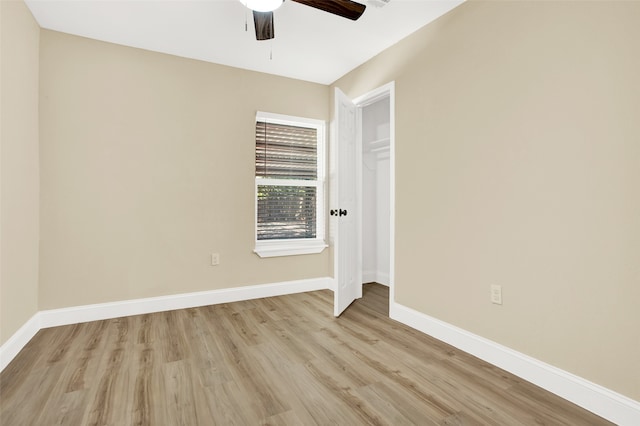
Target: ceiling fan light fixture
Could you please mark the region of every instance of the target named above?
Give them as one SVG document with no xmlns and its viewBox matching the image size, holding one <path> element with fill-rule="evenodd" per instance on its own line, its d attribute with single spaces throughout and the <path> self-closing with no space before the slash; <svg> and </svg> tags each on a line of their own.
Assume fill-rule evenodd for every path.
<svg viewBox="0 0 640 426">
<path fill-rule="evenodd" d="M 242 3 L 248 8 L 255 11 L 260 12 L 271 12 L 279 8 L 283 4 L 284 0 L 241 0 L 241 4 Z"/>
</svg>

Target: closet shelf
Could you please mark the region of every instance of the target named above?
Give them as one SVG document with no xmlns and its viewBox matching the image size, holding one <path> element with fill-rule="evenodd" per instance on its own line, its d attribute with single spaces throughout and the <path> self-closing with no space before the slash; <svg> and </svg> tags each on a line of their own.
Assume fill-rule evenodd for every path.
<svg viewBox="0 0 640 426">
<path fill-rule="evenodd" d="M 373 153 L 389 151 L 390 149 L 390 147 L 388 146 L 383 146 L 381 147 L 373 148 L 369 151 Z"/>
<path fill-rule="evenodd" d="M 387 144 L 390 142 L 390 138 L 388 137 L 384 138 L 383 138 L 371 141 L 364 141 L 363 144 L 376 145 Z"/>
</svg>

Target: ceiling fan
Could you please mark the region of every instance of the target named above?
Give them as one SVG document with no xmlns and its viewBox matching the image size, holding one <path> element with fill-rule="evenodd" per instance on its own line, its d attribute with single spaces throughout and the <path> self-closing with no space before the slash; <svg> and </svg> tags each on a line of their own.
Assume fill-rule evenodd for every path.
<svg viewBox="0 0 640 426">
<path fill-rule="evenodd" d="M 257 40 L 268 40 L 275 38 L 274 27 L 273 11 L 280 7 L 284 2 L 284 0 L 240 0 L 245 6 L 253 11 L 255 30 Z M 366 6 L 351 0 L 290 0 L 311 7 L 355 21 L 364 13 Z"/>
</svg>

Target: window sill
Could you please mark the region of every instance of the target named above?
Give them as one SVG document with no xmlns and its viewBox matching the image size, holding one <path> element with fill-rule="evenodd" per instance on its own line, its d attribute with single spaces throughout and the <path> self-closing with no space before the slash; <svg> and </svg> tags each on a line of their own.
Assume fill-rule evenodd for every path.
<svg viewBox="0 0 640 426">
<path fill-rule="evenodd" d="M 278 241 L 257 241 L 254 252 L 262 258 L 284 256 L 311 254 L 321 253 L 327 246 L 323 240 L 280 240 Z"/>
</svg>

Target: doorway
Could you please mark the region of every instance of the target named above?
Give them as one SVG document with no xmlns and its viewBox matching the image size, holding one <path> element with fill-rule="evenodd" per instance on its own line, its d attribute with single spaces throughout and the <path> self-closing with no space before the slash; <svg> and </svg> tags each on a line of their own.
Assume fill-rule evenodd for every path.
<svg viewBox="0 0 640 426">
<path fill-rule="evenodd" d="M 338 206 L 353 201 L 349 210 L 354 213 L 348 222 L 344 217 L 334 218 L 331 222 L 334 252 L 334 316 L 339 316 L 354 300 L 363 297 L 363 283 L 376 282 L 389 287 L 389 308 L 395 303 L 394 283 L 395 233 L 395 102 L 394 83 L 392 82 L 351 101 L 336 87 L 336 125 L 332 141 L 331 193 L 334 211 L 344 211 L 346 217 L 347 209 Z M 354 185 L 348 185 L 355 180 Z"/>
<path fill-rule="evenodd" d="M 361 230 L 362 264 L 362 279 L 363 283 L 375 282 L 386 286 L 390 286 L 390 248 L 391 244 L 390 233 L 390 186 L 391 182 L 390 169 L 390 97 L 384 97 L 360 108 L 361 112 L 362 184 Z"/>
</svg>

